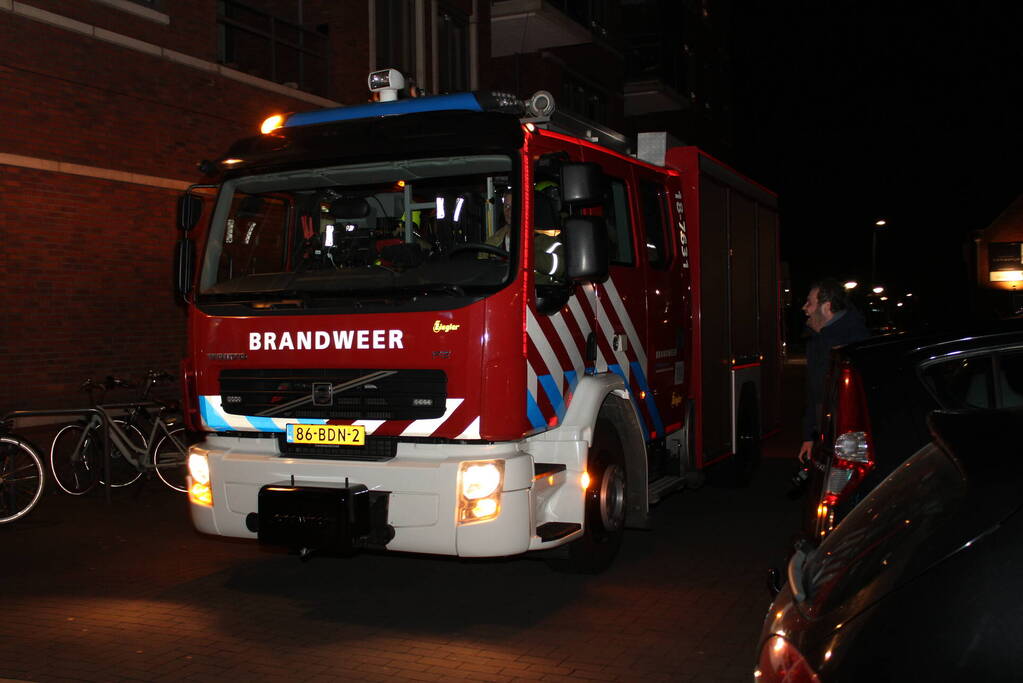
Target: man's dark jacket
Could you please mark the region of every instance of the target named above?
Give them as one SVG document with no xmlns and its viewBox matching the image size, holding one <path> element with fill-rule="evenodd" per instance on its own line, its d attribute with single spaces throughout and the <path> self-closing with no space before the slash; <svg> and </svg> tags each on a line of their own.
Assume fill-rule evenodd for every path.
<svg viewBox="0 0 1023 683">
<path fill-rule="evenodd" d="M 850 308 L 836 314 L 828 324 L 818 333 L 812 333 L 807 346 L 806 402 L 803 423 L 803 441 L 815 440 L 819 431 L 819 423 L 825 380 L 829 367 L 832 348 L 861 340 L 869 336 L 863 317 L 857 310 Z"/>
</svg>

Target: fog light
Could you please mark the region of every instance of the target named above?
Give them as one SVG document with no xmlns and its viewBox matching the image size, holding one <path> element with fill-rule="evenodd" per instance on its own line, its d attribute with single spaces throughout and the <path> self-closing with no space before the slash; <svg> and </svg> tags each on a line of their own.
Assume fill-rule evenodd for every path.
<svg viewBox="0 0 1023 683">
<path fill-rule="evenodd" d="M 496 499 L 492 498 L 485 498 L 477 501 L 472 509 L 472 514 L 479 519 L 495 516 L 498 510 L 498 503 Z"/>
<path fill-rule="evenodd" d="M 189 500 L 191 503 L 207 507 L 213 507 L 211 487 L 207 484 L 202 484 L 197 482 L 193 482 L 189 489 Z"/>
</svg>

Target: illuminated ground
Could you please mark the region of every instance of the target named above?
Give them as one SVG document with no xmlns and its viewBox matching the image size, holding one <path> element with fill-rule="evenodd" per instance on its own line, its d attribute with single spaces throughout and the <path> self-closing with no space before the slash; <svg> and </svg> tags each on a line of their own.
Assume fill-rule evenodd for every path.
<svg viewBox="0 0 1023 683">
<path fill-rule="evenodd" d="M 755 659 L 755 642 L 768 601 L 764 577 L 768 564 L 776 563 L 797 520 L 797 506 L 783 497 L 794 462 L 769 456 L 750 490 L 705 488 L 674 495 L 657 507 L 654 531 L 630 531 L 618 562 L 602 576 L 581 578 L 553 573 L 543 562 L 531 559 L 465 562 L 431 557 L 365 554 L 349 560 L 318 559 L 308 562 L 249 543 L 200 536 L 190 528 L 184 499 L 153 483 L 106 506 L 100 495 L 78 500 L 52 494 L 22 523 L 0 527 L 0 605 L 0 678 L 52 681 L 186 680 L 209 681 L 452 680 L 586 680 L 747 681 Z M 768 441 L 768 456 L 790 455 L 797 447 L 790 430 Z M 798 381 L 785 406 L 792 422 L 799 411 Z"/>
</svg>

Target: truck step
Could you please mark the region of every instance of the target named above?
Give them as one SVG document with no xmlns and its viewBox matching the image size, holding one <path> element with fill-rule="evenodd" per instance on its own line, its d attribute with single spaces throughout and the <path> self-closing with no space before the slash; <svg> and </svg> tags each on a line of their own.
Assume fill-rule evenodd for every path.
<svg viewBox="0 0 1023 683">
<path fill-rule="evenodd" d="M 537 527 L 536 533 L 543 542 L 549 542 L 563 538 L 573 533 L 581 528 L 581 524 L 577 523 L 555 522 L 548 522 Z"/>
<path fill-rule="evenodd" d="M 685 478 L 676 476 L 663 476 L 651 482 L 648 486 L 648 502 L 652 505 L 658 502 L 669 493 L 681 489 L 685 486 Z"/>
</svg>

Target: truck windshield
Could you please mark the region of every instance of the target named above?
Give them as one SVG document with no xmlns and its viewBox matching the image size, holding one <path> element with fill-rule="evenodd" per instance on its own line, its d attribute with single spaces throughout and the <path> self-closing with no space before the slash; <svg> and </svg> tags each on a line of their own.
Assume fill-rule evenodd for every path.
<svg viewBox="0 0 1023 683">
<path fill-rule="evenodd" d="M 514 231 L 506 227 L 511 210 L 502 205 L 518 195 L 511 158 L 502 154 L 379 162 L 290 171 L 237 178 L 225 182 L 214 211 L 202 267 L 200 300 L 244 302 L 284 296 L 309 305 L 375 295 L 391 297 L 478 296 L 498 289 L 511 278 Z"/>
</svg>

